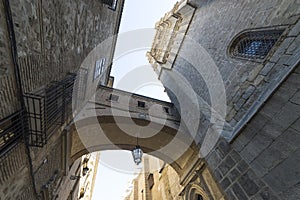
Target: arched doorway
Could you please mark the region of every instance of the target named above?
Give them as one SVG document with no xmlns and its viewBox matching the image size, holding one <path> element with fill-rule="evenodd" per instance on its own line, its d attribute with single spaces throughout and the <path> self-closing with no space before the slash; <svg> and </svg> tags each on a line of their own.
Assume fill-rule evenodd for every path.
<svg viewBox="0 0 300 200">
<path fill-rule="evenodd" d="M 201 186 L 200 186 L 196 183 L 191 183 L 186 189 L 186 194 L 185 192 L 184 200 L 210 200 L 209 196 L 207 194 Z"/>
</svg>

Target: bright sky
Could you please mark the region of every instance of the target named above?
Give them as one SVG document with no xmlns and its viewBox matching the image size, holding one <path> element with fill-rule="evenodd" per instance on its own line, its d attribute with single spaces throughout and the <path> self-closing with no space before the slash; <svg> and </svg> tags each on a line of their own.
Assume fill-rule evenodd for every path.
<svg viewBox="0 0 300 200">
<path fill-rule="evenodd" d="M 162 85 L 157 79 L 157 75 L 155 74 L 146 57 L 146 52 L 150 49 L 154 35 L 149 41 L 144 41 L 148 44 L 149 48 L 136 50 L 121 57 L 115 60 L 111 75 L 115 77 L 114 87 L 120 89 L 163 100 L 169 101 Z M 137 175 L 134 175 L 142 166 L 135 166 L 130 151 L 102 151 L 100 157 L 100 162 L 98 172 L 94 189 L 93 200 L 122 200 L 129 192 L 131 180 Z M 167 12 L 171 10 L 176 2 L 176 0 L 125 0 L 125 4 L 120 27 L 120 34 L 139 29 L 150 28 L 154 28 L 155 23 Z M 131 84 L 123 84 L 122 80 L 127 80 L 129 79 Z M 146 80 L 142 83 L 137 80 L 137 78 Z M 132 75 L 134 79 L 130 78 Z M 117 43 L 117 49 L 119 48 Z"/>
</svg>

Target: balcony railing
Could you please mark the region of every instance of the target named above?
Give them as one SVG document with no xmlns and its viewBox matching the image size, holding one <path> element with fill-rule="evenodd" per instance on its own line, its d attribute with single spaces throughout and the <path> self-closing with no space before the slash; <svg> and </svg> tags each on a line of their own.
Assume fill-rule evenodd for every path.
<svg viewBox="0 0 300 200">
<path fill-rule="evenodd" d="M 47 143 L 48 138 L 64 124 L 70 117 L 72 113 L 72 95 L 74 82 L 76 74 L 69 74 L 66 78 L 60 81 L 54 82 L 42 89 L 34 93 L 28 93 L 24 95 L 24 97 L 27 113 L 29 128 L 29 143 L 31 146 L 42 147 Z"/>
</svg>

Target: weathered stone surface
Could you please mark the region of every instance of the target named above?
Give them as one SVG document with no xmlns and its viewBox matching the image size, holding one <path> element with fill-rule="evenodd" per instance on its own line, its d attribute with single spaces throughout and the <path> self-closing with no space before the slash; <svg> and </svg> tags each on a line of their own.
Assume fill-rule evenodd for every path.
<svg viewBox="0 0 300 200">
<path fill-rule="evenodd" d="M 252 139 L 241 153 L 241 156 L 249 163 L 254 159 L 265 149 L 273 142 L 273 140 L 271 136 L 262 130 Z M 248 154 L 249 156 L 246 155 Z"/>
<path fill-rule="evenodd" d="M 300 132 L 300 118 L 297 118 L 299 119 L 292 124 L 292 128 L 299 132 Z"/>
<path fill-rule="evenodd" d="M 237 169 L 242 173 L 244 173 L 249 167 L 249 165 L 243 160 L 241 160 L 237 165 Z"/>
<path fill-rule="evenodd" d="M 259 165 L 266 169 L 270 170 L 276 166 L 285 159 L 295 150 L 296 150 L 299 143 L 299 135 L 300 134 L 290 129 L 287 131 L 277 140 L 268 148 L 261 154 L 258 156 L 257 161 Z"/>
<path fill-rule="evenodd" d="M 234 104 L 235 111 L 236 110 L 240 110 L 243 105 L 246 101 L 245 99 L 241 98 Z"/>
<path fill-rule="evenodd" d="M 295 93 L 290 100 L 291 102 L 296 104 L 300 106 L 300 91 L 299 91 Z"/>
<path fill-rule="evenodd" d="M 224 177 L 223 176 L 219 171 L 218 169 L 217 169 L 213 171 L 214 176 L 218 181 L 222 181 L 220 180 Z"/>
<path fill-rule="evenodd" d="M 235 182 L 239 177 L 241 174 L 238 170 L 234 168 L 235 169 L 233 169 L 229 172 L 228 177 L 231 181 L 231 182 Z"/>
<path fill-rule="evenodd" d="M 265 115 L 262 113 L 258 113 L 251 121 L 251 126 L 254 130 L 255 127 L 256 130 L 260 130 L 269 122 L 271 118 L 266 115 Z"/>
<path fill-rule="evenodd" d="M 252 196 L 256 194 L 259 190 L 259 187 L 255 184 L 256 183 L 252 181 L 252 177 L 249 177 L 248 173 L 243 174 L 240 178 L 239 181 L 238 181 L 241 186 L 244 190 L 248 196 Z"/>
<path fill-rule="evenodd" d="M 288 35 L 291 36 L 297 36 L 295 37 L 299 36 L 300 30 L 300 21 L 298 21 L 296 25 L 292 28 Z"/>
<path fill-rule="evenodd" d="M 231 183 L 229 179 L 227 178 L 223 179 L 220 183 L 221 186 L 225 191 Z"/>
<path fill-rule="evenodd" d="M 286 52 L 286 54 L 292 55 L 293 54 L 297 54 L 297 51 L 299 51 L 298 46 L 299 48 L 300 42 L 300 35 L 298 35 L 294 41 L 289 47 Z"/>
<path fill-rule="evenodd" d="M 283 199 L 295 199 L 299 198 L 300 190 L 300 183 L 299 183 L 294 186 L 290 188 L 286 191 L 279 195 L 280 198 Z"/>
<path fill-rule="evenodd" d="M 255 129 L 254 130 L 251 126 L 247 126 L 243 131 L 243 135 L 242 133 L 233 143 L 233 147 L 239 152 L 248 144 L 257 133 Z"/>
<path fill-rule="evenodd" d="M 221 140 L 217 145 L 216 151 L 218 152 L 220 158 L 224 158 L 230 151 L 231 150 L 230 146 L 225 140 Z"/>
<path fill-rule="evenodd" d="M 290 157 L 285 160 L 280 164 L 278 165 L 265 176 L 264 179 L 267 183 L 279 193 L 286 190 L 299 182 L 300 178 L 300 148 L 290 155 Z"/>
<path fill-rule="evenodd" d="M 224 160 L 223 160 L 219 167 L 219 169 L 223 175 L 226 175 L 231 168 L 236 164 L 233 159 L 229 156 Z"/>
<path fill-rule="evenodd" d="M 268 74 L 275 64 L 276 63 L 268 62 L 260 72 L 260 74 L 266 76 Z"/>
<path fill-rule="evenodd" d="M 238 183 L 235 183 L 232 188 L 234 192 L 234 193 L 237 197 L 239 199 L 247 199 L 248 198 L 244 192 L 241 188 Z"/>
<path fill-rule="evenodd" d="M 300 110 L 300 105 L 294 104 L 289 102 L 283 107 L 282 108 L 278 114 L 274 116 L 273 121 L 285 129 L 287 128 L 297 120 L 299 116 Z M 290 110 L 298 114 L 292 115 L 290 114 Z"/>
<path fill-rule="evenodd" d="M 240 155 L 234 150 L 233 149 L 230 153 L 230 155 L 233 159 L 235 162 L 239 162 L 241 159 Z"/>
<path fill-rule="evenodd" d="M 118 1 L 118 6 L 116 11 L 111 10 L 104 6 L 101 1 L 87 1 L 83 0 L 67 1 L 57 1 L 22 0 L 18 1 L 9 1 L 11 14 L 13 21 L 17 51 L 15 61 L 19 67 L 23 92 L 33 92 L 44 87 L 53 81 L 61 80 L 67 73 L 76 72 L 83 60 L 94 47 L 118 31 L 118 24 L 123 1 Z M 0 199 L 36 199 L 32 178 L 30 174 L 31 168 L 25 146 L 21 141 L 12 141 L 11 146 L 11 154 L 8 153 L 2 157 L 3 139 L 2 134 L 0 140 L 1 145 L 0 190 Z M 0 120 L 21 109 L 20 94 L 14 72 L 16 66 L 12 66 L 12 52 L 10 48 L 13 41 L 8 35 L 12 36 L 7 27 L 3 2 L 0 3 L 0 51 L 1 55 L 0 64 Z M 75 181 L 71 182 L 69 176 L 60 182 L 55 178 L 60 178 L 62 171 L 62 158 L 61 145 L 55 145 L 61 140 L 61 131 L 52 133 L 47 142 L 47 146 L 43 148 L 30 148 L 30 154 L 32 158 L 33 177 L 38 194 L 47 187 L 54 187 L 52 181 L 56 184 L 60 184 L 65 181 L 71 185 L 69 189 L 66 193 L 70 192 L 73 188 Z M 112 50 L 114 46 L 114 40 L 109 40 L 111 41 L 103 51 L 109 62 L 112 60 Z M 64 197 L 60 196 L 59 199 L 67 199 L 69 194 Z M 65 125 L 66 121 L 62 121 L 60 125 Z M 48 111 L 49 105 L 48 106 L 43 112 Z M 92 76 L 94 72 L 88 72 Z M 48 192 L 52 193 L 53 188 Z M 110 65 L 106 65 L 107 70 Z M 63 188 L 54 188 L 58 190 Z M 30 134 L 26 132 L 26 136 Z M 76 193 L 76 189 L 72 192 Z"/>
<path fill-rule="evenodd" d="M 271 58 L 270 61 L 276 63 L 280 60 L 281 57 L 286 51 L 294 40 L 296 38 L 290 37 L 286 39 L 285 39 L 276 50 L 276 51 Z"/>
<path fill-rule="evenodd" d="M 217 168 L 217 167 L 220 163 L 222 161 L 214 151 L 212 152 L 211 152 L 207 158 L 206 157 L 207 161 L 211 167 L 213 169 Z"/>
<path fill-rule="evenodd" d="M 271 192 L 269 188 L 264 188 L 257 196 L 257 197 L 253 199 L 257 199 L 256 198 L 263 200 L 274 200 L 272 199 L 277 200 L 280 199 L 276 197 L 273 193 L 274 192 Z"/>
<path fill-rule="evenodd" d="M 237 199 L 236 196 L 235 196 L 233 191 L 232 190 L 232 189 L 225 191 L 228 199 L 231 200 L 236 200 Z"/>
</svg>

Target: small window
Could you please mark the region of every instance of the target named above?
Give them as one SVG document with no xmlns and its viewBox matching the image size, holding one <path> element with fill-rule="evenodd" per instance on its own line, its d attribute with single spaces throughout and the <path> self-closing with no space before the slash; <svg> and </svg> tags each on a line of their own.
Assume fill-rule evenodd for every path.
<svg viewBox="0 0 300 200">
<path fill-rule="evenodd" d="M 151 190 L 154 185 L 154 178 L 153 173 L 150 173 L 148 177 L 148 181 L 149 187 Z"/>
<path fill-rule="evenodd" d="M 170 114 L 169 109 L 168 107 L 163 107 L 164 111 L 168 114 Z"/>
<path fill-rule="evenodd" d="M 114 101 L 118 101 L 119 97 L 119 96 L 112 94 L 109 95 L 109 100 Z"/>
<path fill-rule="evenodd" d="M 103 58 L 98 60 L 97 60 L 95 65 L 94 76 L 94 80 L 96 79 L 103 73 L 105 64 L 105 58 Z"/>
<path fill-rule="evenodd" d="M 283 30 L 264 30 L 262 31 L 252 31 L 244 32 L 235 38 L 231 44 L 229 49 L 230 53 L 231 56 L 236 57 L 251 59 L 264 59 L 268 54 L 279 38 L 283 32 Z"/>
<path fill-rule="evenodd" d="M 145 108 L 145 102 L 139 101 L 138 102 L 138 107 Z"/>
<path fill-rule="evenodd" d="M 203 200 L 203 197 L 201 195 L 197 194 L 196 200 Z"/>
</svg>

